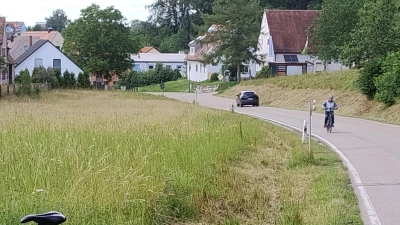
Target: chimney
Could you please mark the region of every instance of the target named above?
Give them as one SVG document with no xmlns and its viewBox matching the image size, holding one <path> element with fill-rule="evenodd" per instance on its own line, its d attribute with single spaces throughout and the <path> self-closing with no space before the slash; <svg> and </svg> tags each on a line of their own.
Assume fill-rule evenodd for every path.
<svg viewBox="0 0 400 225">
<path fill-rule="evenodd" d="M 53 32 L 53 28 L 51 27 L 48 28 L 48 32 L 49 34 L 52 30 Z"/>
<path fill-rule="evenodd" d="M 32 45 L 32 36 L 29 36 L 29 47 L 33 46 Z"/>
</svg>

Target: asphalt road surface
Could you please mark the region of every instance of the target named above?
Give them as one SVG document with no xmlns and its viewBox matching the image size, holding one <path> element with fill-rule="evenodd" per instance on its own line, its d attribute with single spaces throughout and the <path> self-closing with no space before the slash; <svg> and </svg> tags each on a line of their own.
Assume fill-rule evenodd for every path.
<svg viewBox="0 0 400 225">
<path fill-rule="evenodd" d="M 352 184 L 358 198 L 364 224 L 400 225 L 400 126 L 388 125 L 376 122 L 353 118 L 339 116 L 335 114 L 335 126 L 332 133 L 327 133 L 323 125 L 324 115 L 319 113 L 313 113 L 312 120 L 312 132 L 314 136 L 324 142 L 334 150 L 340 156 L 347 167 L 352 180 Z M 205 94 L 197 94 L 197 100 L 200 105 L 225 110 L 230 110 L 233 104 L 235 112 L 245 114 L 269 121 L 276 124 L 294 129 L 302 129 L 304 120 L 308 121 L 309 113 L 304 111 L 298 111 L 267 107 L 236 107 L 236 103 L 234 99 L 230 99 L 214 96 L 210 93 Z M 193 102 L 196 98 L 196 94 L 190 93 L 163 93 L 167 97 L 177 99 L 186 102 Z M 150 94 L 162 95 L 162 93 L 152 93 Z M 319 104 L 314 107 L 321 107 Z"/>
</svg>

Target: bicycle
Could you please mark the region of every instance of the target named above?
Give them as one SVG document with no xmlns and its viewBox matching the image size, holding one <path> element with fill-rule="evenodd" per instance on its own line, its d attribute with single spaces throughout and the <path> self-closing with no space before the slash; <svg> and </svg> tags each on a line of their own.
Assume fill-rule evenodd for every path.
<svg viewBox="0 0 400 225">
<path fill-rule="evenodd" d="M 332 131 L 333 124 L 332 121 L 332 116 L 333 112 L 332 108 L 327 108 L 329 109 L 328 114 L 328 119 L 326 125 L 325 124 L 328 133 L 331 133 Z"/>
<path fill-rule="evenodd" d="M 50 211 L 45 213 L 39 214 L 30 214 L 25 216 L 21 219 L 20 223 L 34 222 L 38 224 L 39 225 L 58 225 L 63 223 L 66 221 L 66 217 L 61 213 L 56 211 Z"/>
</svg>

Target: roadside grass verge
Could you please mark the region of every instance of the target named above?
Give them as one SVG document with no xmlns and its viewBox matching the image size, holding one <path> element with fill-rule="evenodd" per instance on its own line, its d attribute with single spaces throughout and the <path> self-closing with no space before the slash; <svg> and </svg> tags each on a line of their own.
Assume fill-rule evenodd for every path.
<svg viewBox="0 0 400 225">
<path fill-rule="evenodd" d="M 369 100 L 355 88 L 354 83 L 358 76 L 358 70 L 348 70 L 350 71 L 337 72 L 326 74 L 312 74 L 297 76 L 280 77 L 247 81 L 244 81 L 230 89 L 218 94 L 220 96 L 234 99 L 241 90 L 254 90 L 260 95 L 260 105 L 297 110 L 308 110 L 308 101 L 316 99 L 316 112 L 322 113 L 322 104 L 327 98 L 329 94 L 334 94 L 336 103 L 337 101 L 339 108 L 335 114 L 372 120 L 387 123 L 400 125 L 400 104 L 396 104 L 390 107 L 385 106 L 385 105 L 374 100 Z"/>
<path fill-rule="evenodd" d="M 189 80 L 185 79 L 180 79 L 176 81 L 165 82 L 165 87 L 164 91 L 167 92 L 188 92 L 189 90 Z M 212 82 L 208 80 L 205 81 L 199 82 L 191 82 L 192 86 L 192 93 L 195 90 L 197 85 L 205 86 L 210 85 L 214 85 L 219 84 L 221 85 L 219 89 L 217 91 L 223 90 L 227 88 L 229 83 L 220 81 Z M 162 92 L 162 89 L 160 88 L 160 84 L 153 84 L 155 85 L 151 85 L 143 87 L 139 87 L 138 90 L 141 92 Z M 234 86 L 237 82 L 230 82 L 229 84 L 230 86 Z"/>
<path fill-rule="evenodd" d="M 315 156 L 312 160 L 308 157 L 307 146 L 300 144 L 300 135 L 259 120 L 241 115 L 167 100 L 162 96 L 155 96 L 129 92 L 81 91 L 55 91 L 43 94 L 40 99 L 25 98 L 0 101 L 0 113 L 4 119 L 0 120 L 0 172 L 3 178 L 0 184 L 0 216 L 5 224 L 13 224 L 26 214 L 56 210 L 66 214 L 69 224 L 176 224 L 194 222 L 216 224 L 302 224 L 349 224 L 361 224 L 356 198 L 346 171 L 335 154 L 326 147 L 314 143 Z"/>
</svg>

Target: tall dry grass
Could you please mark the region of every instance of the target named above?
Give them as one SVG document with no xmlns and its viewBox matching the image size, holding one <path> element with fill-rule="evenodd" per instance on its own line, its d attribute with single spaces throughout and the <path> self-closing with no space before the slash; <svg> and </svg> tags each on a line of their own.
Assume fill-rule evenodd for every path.
<svg viewBox="0 0 400 225">
<path fill-rule="evenodd" d="M 256 91 L 260 96 L 260 105 L 299 110 L 308 110 L 308 101 L 316 99 L 316 112 L 322 112 L 322 104 L 330 94 L 334 94 L 335 100 L 338 104 L 340 109 L 335 114 L 363 118 L 400 125 L 400 104 L 396 104 L 390 107 L 385 106 L 385 105 L 374 100 L 369 100 L 357 90 L 354 83 L 358 75 L 358 70 L 348 70 L 350 71 L 337 72 L 326 74 L 312 74 L 297 76 L 280 77 L 274 78 L 246 81 L 220 94 L 220 96 L 231 98 L 235 98 L 237 93 L 241 90 L 246 90 L 251 89 Z"/>
<path fill-rule="evenodd" d="M 0 217 L 4 224 L 14 224 L 25 214 L 57 210 L 67 215 L 68 224 L 167 224 L 191 222 L 201 222 L 212 224 L 296 224 L 300 221 L 310 224 L 342 224 L 350 221 L 361 225 L 356 199 L 346 172 L 337 156 L 321 145 L 316 145 L 314 161 L 307 157 L 306 146 L 301 144 L 299 135 L 257 120 L 228 112 L 207 109 L 193 104 L 182 104 L 176 101 L 166 100 L 162 97 L 123 92 L 70 91 L 54 91 L 45 94 L 39 99 L 22 98 L 0 101 L 0 154 L 0 171 L 2 178 L 0 185 Z"/>
</svg>

